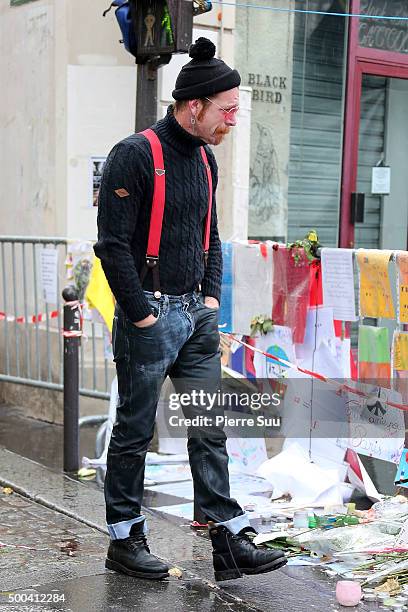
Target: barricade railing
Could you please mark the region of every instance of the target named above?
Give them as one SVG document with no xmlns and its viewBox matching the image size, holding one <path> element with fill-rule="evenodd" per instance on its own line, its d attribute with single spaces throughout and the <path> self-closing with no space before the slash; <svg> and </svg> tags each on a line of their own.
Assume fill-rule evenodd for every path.
<svg viewBox="0 0 408 612">
<path fill-rule="evenodd" d="M 62 237 L 0 236 L 0 340 L 2 348 L 0 352 L 0 381 L 25 385 L 52 390 L 63 391 L 63 305 L 62 290 L 68 283 L 66 262 L 70 241 Z M 111 382 L 114 375 L 114 365 L 105 352 L 103 324 L 93 320 L 83 320 L 84 337 L 81 342 L 79 358 L 79 393 L 83 396 L 109 400 Z"/>
</svg>

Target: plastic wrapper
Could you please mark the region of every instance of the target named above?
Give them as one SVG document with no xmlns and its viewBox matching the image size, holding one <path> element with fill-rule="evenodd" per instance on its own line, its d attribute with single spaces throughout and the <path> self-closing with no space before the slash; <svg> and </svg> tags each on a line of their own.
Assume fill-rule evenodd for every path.
<svg viewBox="0 0 408 612">
<path fill-rule="evenodd" d="M 320 555 L 328 555 L 333 556 L 337 553 L 349 553 L 372 550 L 380 550 L 386 548 L 393 548 L 396 539 L 395 536 L 388 533 L 384 533 L 384 526 L 380 523 L 372 523 L 350 527 L 343 527 L 330 529 L 326 531 L 318 530 L 311 531 L 293 538 L 305 548 Z"/>
<path fill-rule="evenodd" d="M 403 496 L 399 495 L 394 497 L 380 501 L 374 504 L 371 509 L 377 519 L 386 519 L 400 517 L 400 518 L 405 517 L 408 519 L 408 499 Z"/>
<path fill-rule="evenodd" d="M 303 343 L 305 333 L 307 312 L 310 299 L 309 291 L 310 271 L 310 265 L 303 249 L 289 249 L 283 245 L 273 251 L 274 274 L 273 281 L 273 305 L 272 318 L 275 324 L 287 326 L 292 329 L 294 342 Z"/>
<path fill-rule="evenodd" d="M 94 259 L 94 255 L 91 241 L 75 241 L 68 244 L 66 263 L 66 274 L 67 280 L 72 282 L 76 287 L 78 294 L 78 298 L 81 302 L 83 301 L 90 277 Z"/>
</svg>

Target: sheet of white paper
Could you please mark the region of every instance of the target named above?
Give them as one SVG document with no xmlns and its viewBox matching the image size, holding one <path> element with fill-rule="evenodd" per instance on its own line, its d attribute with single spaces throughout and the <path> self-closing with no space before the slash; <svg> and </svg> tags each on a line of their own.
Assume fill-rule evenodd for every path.
<svg viewBox="0 0 408 612">
<path fill-rule="evenodd" d="M 335 334 L 333 318 L 333 307 L 319 306 L 321 307 L 308 308 L 304 341 L 302 345 L 296 345 L 296 356 L 302 360 L 302 355 L 298 354 L 298 347 L 301 347 L 308 351 L 311 348 L 319 348 L 322 343 L 334 342 Z"/>
<path fill-rule="evenodd" d="M 372 176 L 371 193 L 381 195 L 389 195 L 391 186 L 391 168 L 386 166 L 377 166 L 372 168 Z"/>
<path fill-rule="evenodd" d="M 355 294 L 353 264 L 353 253 L 350 249 L 330 248 L 323 248 L 321 253 L 323 299 L 323 305 L 333 307 L 334 320 L 353 321 L 357 320 L 355 309 Z"/>
<path fill-rule="evenodd" d="M 56 304 L 59 300 L 59 296 L 57 296 L 58 276 L 58 249 L 53 249 L 45 248 L 40 251 L 40 269 L 43 300 L 48 304 Z"/>
<path fill-rule="evenodd" d="M 230 472 L 240 472 L 254 474 L 258 466 L 262 464 L 267 458 L 265 438 L 245 438 L 229 437 L 227 440 L 227 449 L 229 457 L 229 468 Z"/>
<path fill-rule="evenodd" d="M 336 439 L 331 438 L 311 437 L 307 438 L 286 439 L 283 445 L 283 450 L 289 447 L 292 443 L 296 443 L 301 447 L 309 454 L 310 449 L 310 459 L 323 469 L 337 469 L 340 481 L 344 481 L 348 471 L 348 464 L 344 461 L 346 449 L 338 445 Z"/>
<path fill-rule="evenodd" d="M 268 460 L 257 470 L 257 474 L 268 480 L 274 487 L 273 497 L 276 498 L 288 492 L 291 495 L 293 503 L 308 503 L 312 504 L 316 500 L 320 500 L 321 504 L 323 495 L 327 490 L 331 499 L 333 494 L 329 491 L 334 485 L 339 484 L 339 477 L 336 469 L 330 470 L 323 470 L 315 464 L 310 462 L 307 453 L 298 445 L 294 443 L 276 456 Z"/>
<path fill-rule="evenodd" d="M 400 532 L 397 537 L 396 542 L 396 547 L 407 548 L 408 548 L 408 520 L 404 522 Z"/>
<path fill-rule="evenodd" d="M 189 464 L 173 464 L 155 465 L 149 464 L 151 465 L 146 465 L 145 472 L 146 477 L 158 483 L 167 483 L 191 480 L 191 472 Z"/>
<path fill-rule="evenodd" d="M 272 292 L 273 270 L 272 248 L 271 243 L 265 246 L 266 257 L 262 254 L 260 245 L 236 241 L 233 245 L 233 287 L 234 295 L 233 322 L 234 332 L 250 335 L 250 323 L 255 316 L 264 314 L 268 317 L 272 317 Z"/>
<path fill-rule="evenodd" d="M 343 364 L 332 351 L 328 344 L 322 343 L 318 349 L 314 350 L 306 350 L 304 345 L 296 345 L 296 348 L 298 360 L 298 365 L 304 368 L 334 379 L 340 379 L 344 378 L 344 368 Z M 299 347 L 302 347 L 301 352 L 299 351 Z"/>
<path fill-rule="evenodd" d="M 350 356 L 351 340 L 346 338 L 342 339 L 335 337 L 332 342 L 330 340 L 328 344 L 332 352 L 335 356 L 337 361 L 341 366 L 343 373 L 342 378 L 347 379 L 351 379 L 351 365 Z"/>
</svg>

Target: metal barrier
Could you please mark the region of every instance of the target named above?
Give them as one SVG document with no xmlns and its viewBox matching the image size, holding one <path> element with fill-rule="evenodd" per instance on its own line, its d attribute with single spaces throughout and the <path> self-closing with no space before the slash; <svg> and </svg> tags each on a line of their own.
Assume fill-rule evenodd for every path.
<svg viewBox="0 0 408 612">
<path fill-rule="evenodd" d="M 64 237 L 0 236 L 0 338 L 2 349 L 0 353 L 0 381 L 28 385 L 53 390 L 63 391 L 63 343 L 62 290 L 66 284 L 66 259 L 70 242 Z M 79 393 L 83 396 L 109 400 L 111 381 L 114 375 L 114 366 L 105 354 L 104 347 L 103 324 L 90 320 L 84 320 L 84 338 L 81 342 L 79 361 Z M 46 295 L 44 284 L 55 289 L 55 303 Z M 49 250 L 53 250 L 58 253 L 54 256 Z"/>
</svg>

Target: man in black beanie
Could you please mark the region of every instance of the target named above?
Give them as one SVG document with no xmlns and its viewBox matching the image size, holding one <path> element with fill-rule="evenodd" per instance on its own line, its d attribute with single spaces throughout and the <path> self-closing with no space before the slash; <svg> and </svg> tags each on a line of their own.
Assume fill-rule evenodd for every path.
<svg viewBox="0 0 408 612">
<path fill-rule="evenodd" d="M 118 378 L 119 402 L 108 453 L 105 483 L 106 517 L 111 540 L 106 561 L 107 568 L 141 578 L 160 579 L 168 577 L 168 565 L 150 553 L 146 540 L 146 518 L 141 512 L 146 452 L 153 436 L 156 410 L 162 384 L 169 375 L 177 389 L 217 391 L 221 376 L 218 324 L 218 314 L 222 273 L 222 258 L 216 211 L 217 164 L 209 145 L 217 145 L 235 124 L 238 110 L 240 75 L 215 56 L 215 47 L 209 39 L 199 38 L 190 50 L 191 61 L 182 68 L 173 91 L 175 105 L 169 107 L 166 117 L 156 123 L 148 134 L 135 134 L 118 143 L 110 153 L 105 165 L 99 195 L 98 222 L 98 241 L 94 247 L 117 302 L 113 327 L 113 348 Z M 214 435 L 188 427 L 188 449 L 196 502 L 209 523 L 216 580 L 223 580 L 270 571 L 284 565 L 286 561 L 282 551 L 258 550 L 247 533 L 252 531 L 248 518 L 230 492 L 225 433 L 218 427 Z M 153 145 L 162 152 L 163 158 L 159 165 L 153 163 Z M 208 414 L 204 405 L 186 412 L 191 416 Z M 161 194 L 164 209 L 156 206 Z"/>
</svg>

